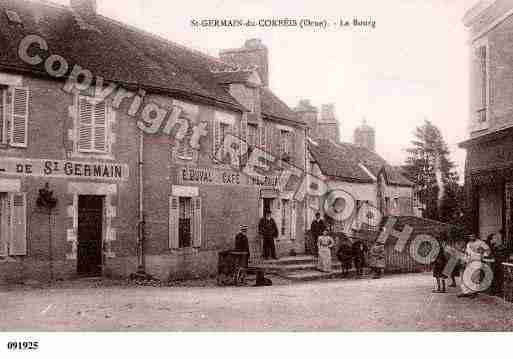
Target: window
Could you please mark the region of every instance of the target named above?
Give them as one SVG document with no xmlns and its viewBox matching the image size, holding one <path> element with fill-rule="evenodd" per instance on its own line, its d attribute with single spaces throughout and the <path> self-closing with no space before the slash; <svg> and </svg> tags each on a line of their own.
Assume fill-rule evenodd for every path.
<svg viewBox="0 0 513 359">
<path fill-rule="evenodd" d="M 78 120 L 78 150 L 81 152 L 85 152 L 104 153 L 108 152 L 107 145 L 108 126 L 107 115 L 108 109 L 105 101 L 100 101 L 90 97 L 79 96 L 78 105 L 79 109 Z"/>
<path fill-rule="evenodd" d="M 0 257 L 27 255 L 26 232 L 26 197 L 25 193 L 4 193 L 0 193 Z"/>
<path fill-rule="evenodd" d="M 193 134 L 193 131 L 192 126 L 189 126 L 187 133 L 183 139 L 179 142 L 178 141 L 176 151 L 176 155 L 179 159 L 186 160 L 192 160 L 194 156 L 194 150 L 191 146 L 190 143 L 190 139 Z"/>
<path fill-rule="evenodd" d="M 258 125 L 256 124 L 248 124 L 248 134 L 247 141 L 249 145 L 249 146 L 254 147 L 258 145 L 258 132 L 259 134 Z"/>
<path fill-rule="evenodd" d="M 29 91 L 27 88 L 19 87 L 9 87 L 0 85 L 0 142 L 4 144 L 8 144 L 13 147 L 27 147 L 28 120 L 29 100 Z"/>
<path fill-rule="evenodd" d="M 179 248 L 187 247 L 191 247 L 191 224 L 192 214 L 191 203 L 192 201 L 190 197 L 179 197 Z"/>
<path fill-rule="evenodd" d="M 279 155 L 282 160 L 288 162 L 290 161 L 291 153 L 293 149 L 293 133 L 291 129 L 285 129 L 281 128 L 279 134 L 280 134 L 279 143 Z"/>
<path fill-rule="evenodd" d="M 281 217 L 282 221 L 281 226 L 281 235 L 287 237 L 291 236 L 290 235 L 291 211 L 291 201 L 287 199 L 282 199 L 282 203 L 281 210 L 282 210 Z"/>
<path fill-rule="evenodd" d="M 190 248 L 192 247 L 197 248 L 201 247 L 202 229 L 202 205 L 201 198 L 198 196 L 193 197 L 181 196 L 170 196 L 169 229 L 169 245 L 171 249 Z"/>
<path fill-rule="evenodd" d="M 479 46 L 477 49 L 477 54 L 479 66 L 478 73 L 479 71 L 479 96 L 480 96 L 477 108 L 477 114 L 478 122 L 482 123 L 487 121 L 487 83 L 488 79 L 487 68 L 487 46 Z"/>
<path fill-rule="evenodd" d="M 215 114 L 213 130 L 213 154 L 216 159 L 219 148 L 221 148 L 224 142 L 225 136 L 228 134 L 235 134 L 235 118 L 231 115 L 221 112 L 216 112 Z"/>
<path fill-rule="evenodd" d="M 0 142 L 2 143 L 6 143 L 7 141 L 6 131 L 7 127 L 6 108 L 6 102 L 7 88 L 5 87 L 0 87 Z"/>
</svg>

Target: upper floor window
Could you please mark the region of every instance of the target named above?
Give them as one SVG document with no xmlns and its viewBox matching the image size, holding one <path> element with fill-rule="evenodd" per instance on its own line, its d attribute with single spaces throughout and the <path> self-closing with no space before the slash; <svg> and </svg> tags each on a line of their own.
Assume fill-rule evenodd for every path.
<svg viewBox="0 0 513 359">
<path fill-rule="evenodd" d="M 29 101 L 29 91 L 27 88 L 19 87 L 14 87 L 0 86 L 0 142 L 15 147 L 27 147 L 28 125 Z"/>
<path fill-rule="evenodd" d="M 488 86 L 487 85 L 488 81 L 487 64 L 487 45 L 477 47 L 477 55 L 479 67 L 478 69 L 479 83 L 479 88 L 477 108 L 477 119 L 480 124 L 487 121 Z"/>
<path fill-rule="evenodd" d="M 259 132 L 258 129 L 258 125 L 256 124 L 249 123 L 248 126 L 248 134 L 247 141 L 249 146 L 254 147 L 258 145 L 258 136 Z"/>
<path fill-rule="evenodd" d="M 285 161 L 289 161 L 291 156 L 293 143 L 293 133 L 292 129 L 279 128 L 279 132 L 280 130 L 279 152 L 280 158 Z"/>
<path fill-rule="evenodd" d="M 225 113 L 216 111 L 214 120 L 213 133 L 213 154 L 215 159 L 217 154 L 217 153 L 221 146 L 223 145 L 226 135 L 231 134 L 236 134 L 235 127 L 235 119 L 232 115 Z"/>
<path fill-rule="evenodd" d="M 108 152 L 108 147 L 107 143 L 108 135 L 108 108 L 106 102 L 97 100 L 91 97 L 79 96 L 78 101 L 79 114 L 78 115 L 78 150 L 81 152 L 104 153 Z"/>
</svg>

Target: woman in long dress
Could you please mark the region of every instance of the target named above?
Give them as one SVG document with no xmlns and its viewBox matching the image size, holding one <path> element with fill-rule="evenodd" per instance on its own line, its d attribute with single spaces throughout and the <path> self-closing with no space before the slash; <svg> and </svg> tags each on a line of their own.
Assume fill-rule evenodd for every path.
<svg viewBox="0 0 513 359">
<path fill-rule="evenodd" d="M 478 273 L 486 269 L 487 264 L 484 263 L 484 258 L 490 255 L 490 250 L 489 246 L 475 235 L 471 235 L 465 251 L 466 257 L 466 268 L 461 278 L 461 283 L 460 285 L 462 293 L 457 296 L 460 297 L 468 297 L 472 298 L 478 295 L 480 285 L 483 285 L 481 276 L 485 273 Z M 473 281 L 476 275 L 479 277 L 477 281 Z"/>
<path fill-rule="evenodd" d="M 328 231 L 324 230 L 322 235 L 318 239 L 318 256 L 319 254 L 318 263 L 318 269 L 323 272 L 331 272 L 332 267 L 331 262 L 331 248 L 335 243 L 332 237 L 328 235 Z"/>
</svg>

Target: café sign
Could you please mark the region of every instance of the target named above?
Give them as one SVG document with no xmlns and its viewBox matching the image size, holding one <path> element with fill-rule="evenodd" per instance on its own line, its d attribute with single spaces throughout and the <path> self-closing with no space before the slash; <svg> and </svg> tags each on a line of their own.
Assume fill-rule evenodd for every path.
<svg viewBox="0 0 513 359">
<path fill-rule="evenodd" d="M 127 164 L 107 163 L 99 163 L 76 161 L 39 159 L 7 158 L 0 158 L 0 175 L 5 175 L 64 178 L 74 178 L 110 180 L 126 180 L 129 175 L 129 170 Z"/>
<path fill-rule="evenodd" d="M 242 172 L 229 170 L 225 169 L 211 168 L 180 167 L 178 170 L 178 183 L 189 184 L 225 185 L 257 186 L 266 187 L 275 187 L 278 185 L 279 175 L 268 175 L 261 178 L 254 178 L 247 175 Z"/>
</svg>

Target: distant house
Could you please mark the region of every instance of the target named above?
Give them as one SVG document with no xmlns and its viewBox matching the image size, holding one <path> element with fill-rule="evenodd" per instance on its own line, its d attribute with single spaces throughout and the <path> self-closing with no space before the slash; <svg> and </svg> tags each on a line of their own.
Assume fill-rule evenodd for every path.
<svg viewBox="0 0 513 359">
<path fill-rule="evenodd" d="M 332 105 L 323 105 L 319 119 L 317 115 L 317 109 L 306 100 L 302 100 L 295 109 L 309 128 L 309 138 L 308 147 L 309 153 L 308 172 L 326 182 L 330 190 L 338 189 L 343 190 L 352 195 L 356 202 L 357 207 L 368 204 L 377 208 L 385 215 L 417 215 L 418 211 L 414 210 L 414 184 L 404 176 L 400 167 L 390 165 L 374 151 L 374 129 L 364 123 L 356 129 L 354 134 L 355 144 L 339 141 L 338 124 L 334 115 L 334 109 Z M 322 213 L 320 198 L 310 197 L 306 214 L 306 224 L 311 223 L 318 208 Z M 338 224 L 343 231 L 349 232 L 357 223 L 348 223 Z"/>
</svg>

